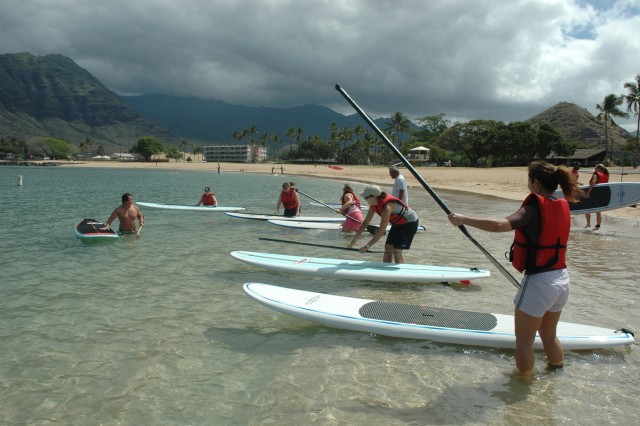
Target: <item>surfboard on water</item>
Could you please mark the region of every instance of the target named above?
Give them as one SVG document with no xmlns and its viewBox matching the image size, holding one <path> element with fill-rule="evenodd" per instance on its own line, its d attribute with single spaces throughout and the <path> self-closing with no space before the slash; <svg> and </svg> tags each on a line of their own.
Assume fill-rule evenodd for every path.
<svg viewBox="0 0 640 426">
<path fill-rule="evenodd" d="M 310 204 L 315 206 L 326 207 L 330 207 L 334 209 L 339 209 L 342 205 L 338 203 L 324 203 L 324 204 L 312 201 Z M 369 208 L 369 206 L 363 205 L 359 208 L 363 211 L 367 211 Z"/>
<path fill-rule="evenodd" d="M 258 302 L 276 311 L 331 327 L 377 334 L 386 336 L 412 339 L 429 340 L 441 343 L 515 349 L 514 319 L 512 315 L 486 313 L 347 297 L 291 289 L 260 283 L 245 283 L 244 288 L 245 293 Z M 559 322 L 557 329 L 557 335 L 566 350 L 581 350 L 607 348 L 626 345 L 634 343 L 633 334 L 627 330 L 606 328 L 565 322 Z M 537 336 L 533 345 L 537 349 L 542 349 L 541 340 Z"/>
<path fill-rule="evenodd" d="M 325 230 L 342 230 L 342 223 L 326 222 L 311 222 L 291 221 L 273 220 L 271 219 L 266 222 L 276 225 L 289 228 L 298 229 Z M 379 226 L 369 225 L 370 229 L 374 231 L 374 232 L 378 230 Z M 419 226 L 417 231 L 424 231 L 427 229 L 423 226 Z M 386 231 L 390 230 L 392 226 L 388 225 Z"/>
<path fill-rule="evenodd" d="M 109 239 L 118 238 L 118 234 L 114 230 L 110 229 L 102 230 L 101 228 L 106 225 L 94 219 L 85 219 L 80 222 L 76 224 L 75 231 L 77 238 L 91 240 L 105 240 Z"/>
<path fill-rule="evenodd" d="M 570 203 L 571 214 L 580 214 L 600 212 L 626 207 L 635 204 L 640 203 L 640 182 L 620 182 L 616 183 L 599 184 L 594 187 L 589 198 L 582 198 L 574 203 Z M 558 198 L 565 198 L 560 189 L 553 194 Z M 588 190 L 589 186 L 580 186 L 584 191 Z"/>
<path fill-rule="evenodd" d="M 452 282 L 485 278 L 490 276 L 490 271 L 473 268 L 410 264 L 403 264 L 341 259 L 307 257 L 244 251 L 234 251 L 230 253 L 234 258 L 251 265 L 284 272 L 318 276 L 327 276 L 351 279 L 390 282 L 421 283 L 430 282 Z"/>
<path fill-rule="evenodd" d="M 237 218 L 256 220 L 282 220 L 289 221 L 312 222 L 343 222 L 345 218 L 337 215 L 334 217 L 306 216 L 287 217 L 283 215 L 277 215 L 254 213 L 225 212 L 226 215 Z"/>
<path fill-rule="evenodd" d="M 219 212 L 225 212 L 245 210 L 245 208 L 241 207 L 228 207 L 220 206 L 216 207 L 210 206 L 205 206 L 168 204 L 148 202 L 135 202 L 140 206 L 152 208 L 164 209 L 168 210 L 189 211 L 196 211 Z"/>
</svg>

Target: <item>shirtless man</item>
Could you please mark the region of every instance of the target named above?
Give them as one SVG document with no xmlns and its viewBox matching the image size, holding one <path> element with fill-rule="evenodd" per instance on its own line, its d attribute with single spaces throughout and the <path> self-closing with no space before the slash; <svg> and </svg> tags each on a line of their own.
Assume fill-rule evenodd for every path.
<svg viewBox="0 0 640 426">
<path fill-rule="evenodd" d="M 133 205 L 133 196 L 129 193 L 122 194 L 122 205 L 117 207 L 112 213 L 106 223 L 104 229 L 109 229 L 111 224 L 117 217 L 119 221 L 119 233 L 131 234 L 136 232 L 136 219 L 137 217 L 142 228 L 144 225 L 144 218 L 138 206 Z"/>
</svg>

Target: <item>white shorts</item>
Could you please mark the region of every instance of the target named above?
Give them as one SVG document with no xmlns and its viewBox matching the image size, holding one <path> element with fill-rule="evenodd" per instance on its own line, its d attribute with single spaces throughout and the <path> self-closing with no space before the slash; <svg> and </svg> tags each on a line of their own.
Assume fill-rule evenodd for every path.
<svg viewBox="0 0 640 426">
<path fill-rule="evenodd" d="M 532 275 L 525 275 L 521 283 L 521 285 L 514 299 L 514 306 L 528 315 L 539 318 L 544 316 L 545 312 L 560 312 L 566 303 L 570 292 L 570 286 L 568 273 L 566 269 L 554 270 Z"/>
</svg>

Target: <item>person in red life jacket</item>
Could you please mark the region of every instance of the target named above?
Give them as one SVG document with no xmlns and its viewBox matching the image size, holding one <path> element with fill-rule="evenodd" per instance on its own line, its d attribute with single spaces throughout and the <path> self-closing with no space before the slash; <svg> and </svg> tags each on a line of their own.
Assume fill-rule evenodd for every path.
<svg viewBox="0 0 640 426">
<path fill-rule="evenodd" d="M 345 184 L 343 188 L 343 194 L 340 201 L 341 207 L 335 211 L 346 218 L 342 226 L 342 232 L 353 232 L 359 229 L 363 219 L 360 200 L 354 192 L 352 188 L 349 184 Z"/>
<path fill-rule="evenodd" d="M 205 187 L 204 192 L 201 197 L 197 205 L 198 206 L 202 205 L 206 206 L 217 207 L 218 202 L 214 194 L 210 189 L 209 187 Z"/>
<path fill-rule="evenodd" d="M 278 198 L 276 207 L 275 214 L 279 214 L 281 204 L 284 208 L 284 216 L 290 217 L 299 216 L 300 214 L 300 202 L 299 197 L 294 187 L 295 184 L 292 182 L 286 182 L 282 184 L 282 189 Z"/>
<path fill-rule="evenodd" d="M 387 236 L 383 258 L 383 262 L 404 263 L 403 250 L 410 248 L 414 236 L 418 228 L 419 219 L 416 213 L 399 199 L 383 192 L 379 186 L 369 184 L 360 195 L 367 201 L 370 207 L 367 214 L 348 247 L 353 247 L 362 234 L 366 230 L 374 215 L 378 214 L 381 218 L 379 228 L 370 241 L 359 249 L 361 253 L 365 252 L 385 235 L 387 225 L 392 224 Z"/>
<path fill-rule="evenodd" d="M 609 182 L 609 171 L 603 164 L 599 164 L 595 166 L 595 170 L 589 182 L 589 187 L 584 197 L 588 199 L 594 187 L 598 184 L 603 184 Z M 600 212 L 596 212 L 596 224 L 594 230 L 600 229 L 602 217 Z M 591 218 L 591 214 L 585 214 L 586 222 L 585 228 L 590 228 Z"/>
<path fill-rule="evenodd" d="M 563 166 L 557 167 L 543 161 L 534 161 L 528 167 L 528 188 L 530 192 L 518 211 L 503 219 L 476 218 L 455 213 L 449 215 L 450 222 L 456 226 L 466 225 L 490 232 L 504 232 L 515 231 L 515 237 L 510 256 L 513 266 L 524 275 L 514 300 L 515 310 L 516 366 L 522 380 L 529 384 L 533 376 L 535 359 L 533 346 L 537 331 L 542 342 L 550 369 L 562 368 L 564 361 L 563 348 L 555 333 L 562 309 L 568 300 L 570 286 L 565 260 L 571 220 L 568 201 L 573 201 L 583 193 L 568 168 Z M 552 196 L 559 184 L 566 198 L 558 199 Z"/>
</svg>

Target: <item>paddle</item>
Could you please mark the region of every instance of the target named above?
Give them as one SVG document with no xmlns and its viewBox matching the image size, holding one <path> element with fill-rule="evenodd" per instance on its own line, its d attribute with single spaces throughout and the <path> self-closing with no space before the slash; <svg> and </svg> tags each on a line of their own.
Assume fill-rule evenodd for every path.
<svg viewBox="0 0 640 426">
<path fill-rule="evenodd" d="M 259 237 L 259 240 L 275 242 L 279 242 L 286 243 L 303 245 L 317 247 L 329 248 L 336 249 L 352 251 L 359 251 L 359 248 L 351 248 L 339 246 L 327 245 L 302 242 L 287 240 L 269 238 L 263 237 Z M 379 251 L 367 250 L 367 253 L 383 253 Z"/>
<path fill-rule="evenodd" d="M 144 226 L 144 225 L 141 224 L 136 234 L 136 239 L 139 239 L 141 235 L 142 230 Z"/>
<path fill-rule="evenodd" d="M 322 205 L 330 209 L 335 212 L 335 209 L 329 205 L 306 194 L 298 189 L 295 189 L 295 191 L 301 194 Z M 374 235 L 379 229 L 379 226 L 372 225 L 368 225 L 366 231 Z M 362 224 L 362 222 L 357 219 L 352 217 L 353 216 L 345 215 L 348 218 L 358 223 Z"/>
<path fill-rule="evenodd" d="M 410 163 L 364 111 L 357 105 L 340 85 L 336 83 L 335 88 L 349 103 L 396 155 L 407 168 L 420 183 L 447 215 L 451 213 L 451 211 L 420 175 Z M 463 233 L 493 264 L 516 288 L 520 287 L 518 282 L 501 263 L 500 263 L 470 235 L 464 225 L 460 225 L 459 228 Z"/>
</svg>

